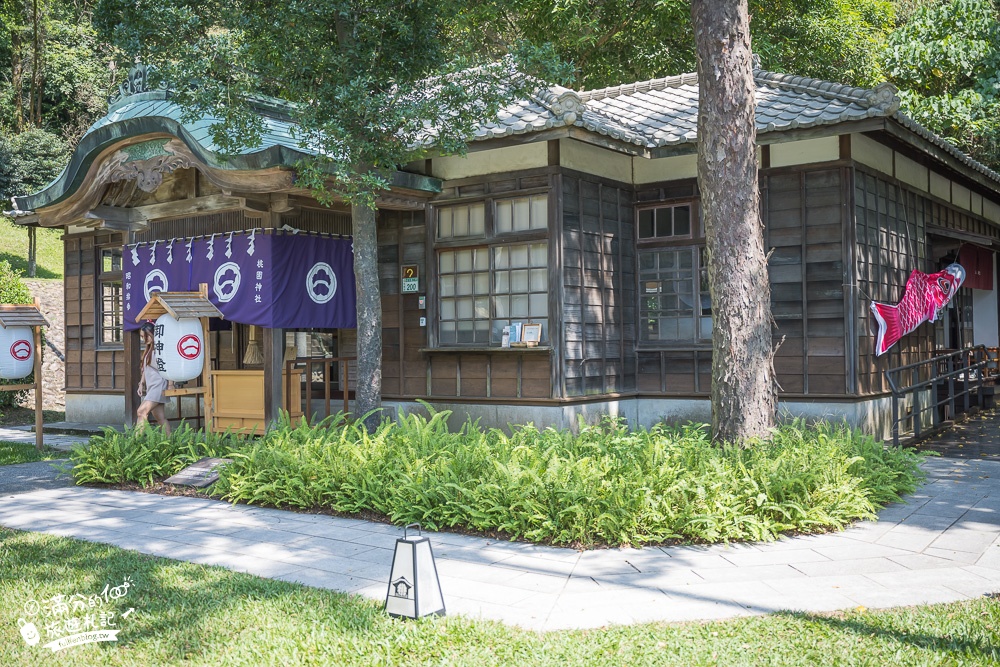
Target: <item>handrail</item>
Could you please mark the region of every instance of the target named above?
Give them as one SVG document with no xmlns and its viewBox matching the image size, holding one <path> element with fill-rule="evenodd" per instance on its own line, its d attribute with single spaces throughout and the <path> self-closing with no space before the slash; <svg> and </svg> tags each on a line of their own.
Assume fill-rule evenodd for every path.
<svg viewBox="0 0 1000 667">
<path fill-rule="evenodd" d="M 291 412 L 291 405 L 292 369 L 299 365 L 304 365 L 306 373 L 304 381 L 308 390 L 304 396 L 307 408 L 302 412 L 307 422 L 312 418 L 311 389 L 313 366 L 317 365 L 322 366 L 324 382 L 324 396 L 326 416 L 331 416 L 331 389 L 330 385 L 331 377 L 331 366 L 336 363 L 341 365 L 343 385 L 343 414 L 349 414 L 349 362 L 357 362 L 357 357 L 297 357 L 285 361 L 285 379 L 286 385 L 284 394 L 285 398 L 283 402 L 287 411 Z"/>
<path fill-rule="evenodd" d="M 899 414 L 899 401 L 912 393 L 913 406 L 910 413 L 913 423 L 914 438 L 919 438 L 921 433 L 921 413 L 931 409 L 933 427 L 940 425 L 939 407 L 948 404 L 952 417 L 956 412 L 956 398 L 963 397 L 963 412 L 970 410 L 970 400 L 973 389 L 981 396 L 984 376 L 991 358 L 985 345 L 978 345 L 886 370 L 884 374 L 892 394 L 892 436 L 894 445 L 899 446 L 899 428 L 901 421 Z M 926 368 L 930 377 L 901 386 L 902 376 L 907 370 L 918 374 Z M 933 397 L 928 406 L 922 408 L 919 391 L 932 388 Z M 947 382 L 948 392 L 946 399 L 940 399 L 938 389 L 942 382 Z M 956 394 L 956 380 L 962 381 L 962 390 Z M 970 377 L 974 374 L 977 385 L 970 388 Z"/>
</svg>

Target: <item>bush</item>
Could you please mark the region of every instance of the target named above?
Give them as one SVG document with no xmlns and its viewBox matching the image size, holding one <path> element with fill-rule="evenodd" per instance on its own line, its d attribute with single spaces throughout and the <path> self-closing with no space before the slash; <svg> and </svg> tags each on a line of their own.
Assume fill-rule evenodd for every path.
<svg viewBox="0 0 1000 667">
<path fill-rule="evenodd" d="M 104 434 L 89 449 L 73 452 L 76 481 L 150 483 L 203 456 L 228 454 L 235 461 L 224 469 L 210 493 L 233 502 L 330 510 L 343 513 L 376 512 L 399 524 L 419 522 L 429 529 L 458 528 L 536 541 L 578 546 L 775 539 L 781 532 L 817 532 L 840 527 L 856 519 L 873 517 L 877 508 L 916 488 L 919 457 L 912 450 L 886 449 L 872 439 L 843 425 L 794 423 L 778 428 L 771 439 L 745 448 L 713 445 L 702 425 L 629 430 L 623 422 L 608 418 L 600 425 L 583 427 L 579 434 L 523 425 L 509 434 L 467 423 L 457 432 L 449 432 L 444 411 L 426 418 L 413 414 L 369 433 L 358 425 L 331 427 L 333 420 L 317 426 L 287 423 L 239 449 L 231 436 L 200 436 L 186 429 L 164 439 L 157 430 Z"/>
<path fill-rule="evenodd" d="M 22 304 L 31 302 L 31 294 L 21 279 L 21 275 L 13 269 L 8 261 L 4 260 L 0 262 L 0 304 Z M 0 391 L 0 409 L 16 407 L 26 399 L 27 391 Z M 28 378 L 16 380 L 0 380 L 0 385 L 23 384 L 34 382 L 33 372 Z"/>
<path fill-rule="evenodd" d="M 123 432 L 106 427 L 101 435 L 92 437 L 88 446 L 74 448 L 69 457 L 74 479 L 78 484 L 93 483 L 121 483 L 132 482 L 147 487 L 172 475 L 205 457 L 225 457 L 239 444 L 238 437 L 228 434 L 207 434 L 195 430 L 184 424 L 167 436 L 157 427 L 148 426 Z"/>
</svg>

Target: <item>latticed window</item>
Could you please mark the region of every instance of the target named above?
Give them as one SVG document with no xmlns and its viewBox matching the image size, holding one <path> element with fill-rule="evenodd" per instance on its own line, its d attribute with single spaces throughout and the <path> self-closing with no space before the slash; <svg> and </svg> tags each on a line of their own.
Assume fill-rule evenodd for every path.
<svg viewBox="0 0 1000 667">
<path fill-rule="evenodd" d="M 640 209 L 637 213 L 640 342 L 682 345 L 701 345 L 712 341 L 712 315 L 704 245 L 693 245 L 689 239 L 696 239 L 700 234 L 695 202 L 686 202 Z"/>
<path fill-rule="evenodd" d="M 447 242 L 469 239 L 475 246 L 450 247 L 438 249 L 439 342 L 443 345 L 499 345 L 504 327 L 516 322 L 541 324 L 541 341 L 548 341 L 548 242 L 544 240 L 548 226 L 547 194 L 493 200 L 491 207 L 486 203 L 442 207 L 438 212 L 436 239 Z M 518 241 L 505 240 L 514 233 L 519 236 Z"/>
<path fill-rule="evenodd" d="M 98 249 L 98 301 L 96 311 L 99 343 L 103 346 L 113 347 L 122 345 L 123 312 L 122 307 L 122 249 L 118 247 L 104 247 Z"/>
</svg>

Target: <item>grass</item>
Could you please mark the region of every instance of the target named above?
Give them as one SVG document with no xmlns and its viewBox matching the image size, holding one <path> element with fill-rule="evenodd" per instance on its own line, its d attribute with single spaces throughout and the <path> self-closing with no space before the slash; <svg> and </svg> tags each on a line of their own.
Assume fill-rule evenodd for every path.
<svg viewBox="0 0 1000 667">
<path fill-rule="evenodd" d="M 65 457 L 65 453 L 58 451 L 48 449 L 38 452 L 34 444 L 0 441 L 0 465 L 7 465 L 40 461 L 46 461 Z"/>
<path fill-rule="evenodd" d="M 719 622 L 620 626 L 596 630 L 535 633 L 493 622 L 454 617 L 422 619 L 415 622 L 392 620 L 381 612 L 380 602 L 224 570 L 147 556 L 109 546 L 0 528 L 0 664 L 57 665 L 61 667 L 147 665 L 433 665 L 470 666 L 711 665 L 838 666 L 842 665 L 901 666 L 933 665 L 976 666 L 1000 664 L 1000 602 L 983 597 L 969 602 L 879 611 L 859 609 L 832 615 L 784 613 Z M 101 593 L 105 585 L 118 586 L 128 577 L 132 581 L 126 596 L 102 607 L 115 612 L 119 641 L 71 647 L 54 653 L 40 646 L 50 640 L 41 618 L 42 643 L 31 648 L 19 637 L 17 619 L 26 617 L 25 606 L 32 599 L 46 605 L 54 596 Z M 119 617 L 130 607 L 136 611 L 128 618 Z"/>
<path fill-rule="evenodd" d="M 39 228 L 37 234 L 36 277 L 44 279 L 63 279 L 63 254 L 62 229 L 51 229 Z M 12 267 L 23 275 L 27 276 L 28 233 L 26 228 L 16 225 L 8 218 L 0 215 L 0 261 L 5 260 L 9 261 Z"/>
<path fill-rule="evenodd" d="M 203 456 L 230 456 L 233 460 L 209 492 L 228 501 L 350 514 L 379 515 L 397 524 L 417 522 L 432 530 L 457 529 L 537 542 L 583 547 L 661 543 L 771 540 L 785 532 L 821 532 L 874 516 L 877 509 L 916 488 L 919 457 L 909 450 L 889 449 L 847 426 L 790 424 L 775 431 L 773 438 L 746 448 L 713 445 L 703 425 L 630 430 L 622 422 L 613 420 L 581 429 L 580 434 L 520 425 L 511 434 L 466 423 L 459 432 L 449 432 L 446 412 L 428 419 L 414 414 L 369 433 L 358 426 L 286 424 L 247 444 L 232 436 L 205 436 L 181 428 L 167 439 L 156 429 L 123 433 L 108 431 L 72 454 L 76 482 L 153 485 Z"/>
</svg>

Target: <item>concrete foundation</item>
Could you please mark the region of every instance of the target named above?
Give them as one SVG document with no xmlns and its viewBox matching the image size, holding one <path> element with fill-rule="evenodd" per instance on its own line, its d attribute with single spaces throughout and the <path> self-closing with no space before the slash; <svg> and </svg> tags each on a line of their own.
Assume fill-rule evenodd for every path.
<svg viewBox="0 0 1000 667">
<path fill-rule="evenodd" d="M 533 423 L 540 428 L 550 427 L 576 430 L 581 420 L 589 424 L 598 423 L 605 415 L 623 417 L 628 423 L 648 427 L 660 422 L 677 423 L 708 423 L 711 419 L 711 409 L 709 400 L 654 398 L 630 398 L 619 400 L 549 406 L 437 403 L 432 406 L 435 411 L 450 411 L 449 428 L 457 429 L 467 420 L 479 420 L 481 426 L 507 428 L 513 424 Z M 802 418 L 810 422 L 822 420 L 837 422 L 844 421 L 880 439 L 891 438 L 891 397 L 882 397 L 866 400 L 837 402 L 823 401 L 779 401 L 779 420 L 786 421 L 796 418 Z M 383 407 L 392 412 L 428 414 L 424 405 L 416 402 L 386 401 Z M 924 428 L 929 427 L 932 417 L 928 411 L 921 420 Z M 900 406 L 900 414 L 905 418 L 910 408 L 909 401 Z M 923 398 L 922 405 L 928 405 L 929 396 Z"/>
<path fill-rule="evenodd" d="M 125 402 L 125 397 L 121 394 L 86 393 L 88 394 L 66 394 L 66 421 L 72 422 L 120 425 L 126 423 Z"/>
</svg>

